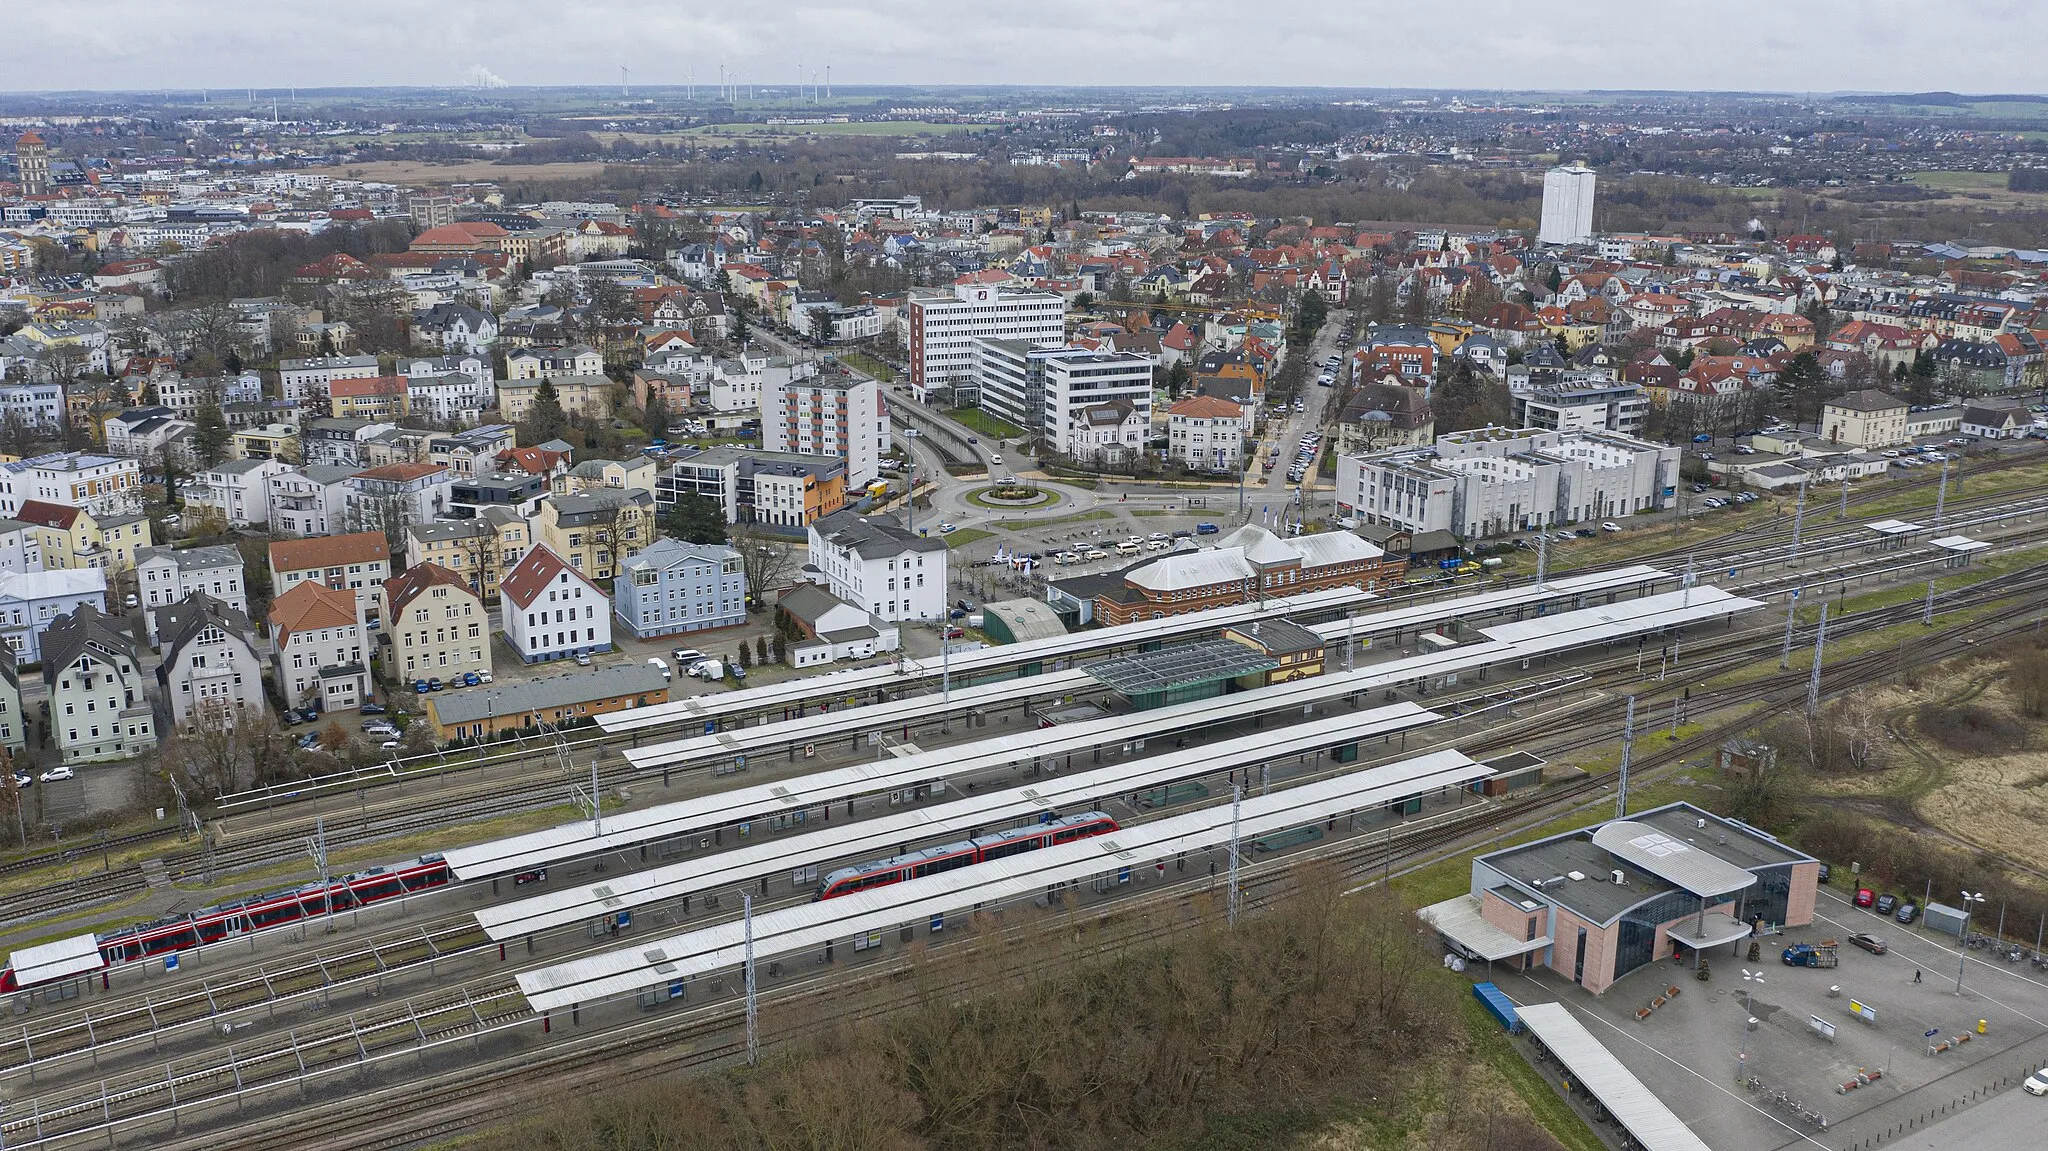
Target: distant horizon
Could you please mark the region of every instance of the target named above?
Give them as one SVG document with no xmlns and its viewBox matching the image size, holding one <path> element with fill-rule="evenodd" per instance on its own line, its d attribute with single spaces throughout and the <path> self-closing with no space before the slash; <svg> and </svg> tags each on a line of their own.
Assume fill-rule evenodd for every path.
<svg viewBox="0 0 2048 1151">
<path fill-rule="evenodd" d="M 670 0 L 595 0 L 568 8 L 525 0 L 347 0 L 105 0 L 86 18 L 64 5 L 29 5 L 10 15 L 7 89 L 22 94 L 261 88 L 371 89 L 479 81 L 545 90 L 552 79 L 601 90 L 616 85 L 622 68 L 646 85 L 715 87 L 722 73 L 758 87 L 818 82 L 873 87 L 1181 88 L 1194 76 L 1217 89 L 1904 94 L 1972 89 L 2039 96 L 2048 82 L 2037 53 L 2048 27 L 2048 6 L 2025 0 L 1929 5 L 1917 0 L 1722 0 L 1714 4 L 1644 4 L 1637 0 L 1564 0 L 1540 9 L 1512 0 L 1459 0 L 1427 6 L 1392 0 L 1267 0 L 1254 13 L 1226 0 L 1189 0 L 1117 10 L 1089 0 L 1041 0 L 1027 7 L 988 8 L 929 0 L 762 0 L 741 7 L 674 3 Z"/>
<path fill-rule="evenodd" d="M 1232 93 L 1362 95 L 1484 96 L 1494 98 L 1530 97 L 1757 98 L 1796 100 L 1888 99 L 1924 98 L 1996 102 L 2048 102 L 2048 91 L 1960 91 L 1944 89 L 1844 89 L 1828 90 L 1536 87 L 1278 85 L 1264 84 L 1158 84 L 879 82 L 833 82 L 831 98 L 912 91 L 945 91 L 994 94 L 1078 92 L 1183 94 Z M 160 102 L 169 98 L 207 93 L 225 100 L 251 90 L 265 98 L 297 92 L 299 97 L 382 92 L 588 92 L 614 98 L 634 99 L 644 94 L 697 92 L 697 102 L 706 104 L 705 93 L 718 91 L 717 82 L 629 83 L 629 94 L 622 95 L 618 81 L 559 84 L 385 83 L 304 85 L 218 84 L 207 86 L 174 85 L 126 88 L 0 89 L 0 97 L 50 98 L 68 96 L 152 98 Z M 798 85 L 740 82 L 740 86 L 768 94 L 793 92 Z"/>
</svg>

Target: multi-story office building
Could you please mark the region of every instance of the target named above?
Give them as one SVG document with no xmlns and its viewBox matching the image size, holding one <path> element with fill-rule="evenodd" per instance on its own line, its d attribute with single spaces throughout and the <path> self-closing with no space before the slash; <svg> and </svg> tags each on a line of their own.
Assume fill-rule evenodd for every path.
<svg viewBox="0 0 2048 1151">
<path fill-rule="evenodd" d="M 1559 245 L 1581 243 L 1591 239 L 1596 179 L 1593 171 L 1580 164 L 1552 168 L 1545 176 L 1541 219 L 1538 238 L 1540 243 Z"/>
<path fill-rule="evenodd" d="M 772 451 L 802 455 L 835 457 L 845 461 L 847 482 L 861 487 L 879 476 L 880 460 L 889 447 L 890 423 L 881 385 L 872 379 L 859 378 L 842 370 L 800 378 L 772 379 L 763 392 L 761 407 L 764 445 Z"/>
<path fill-rule="evenodd" d="M 973 387 L 976 359 L 975 340 L 1018 340 L 1033 344 L 1063 344 L 1065 301 L 1059 294 L 1006 289 L 983 285 L 959 285 L 950 290 L 913 290 L 905 303 L 912 395 L 922 403 L 933 389 L 953 390 L 956 402 L 964 402 L 959 389 Z"/>
<path fill-rule="evenodd" d="M 1488 428 L 1440 436 L 1434 447 L 1339 457 L 1336 501 L 1340 514 L 1416 532 L 1446 530 L 1466 540 L 1669 508 L 1675 498 L 1681 449 L 1619 434 Z"/>
</svg>

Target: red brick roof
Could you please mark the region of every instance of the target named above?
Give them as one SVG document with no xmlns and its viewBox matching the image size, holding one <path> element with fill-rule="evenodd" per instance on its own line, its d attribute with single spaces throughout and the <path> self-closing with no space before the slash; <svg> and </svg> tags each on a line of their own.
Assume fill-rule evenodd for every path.
<svg viewBox="0 0 2048 1151">
<path fill-rule="evenodd" d="M 334 380 L 329 385 L 329 395 L 335 397 L 392 396 L 406 394 L 409 382 L 405 376 L 380 376 L 370 378 Z"/>
<path fill-rule="evenodd" d="M 386 536 L 381 532 L 359 532 L 331 536 L 272 542 L 269 551 L 270 566 L 277 572 L 295 571 L 389 560 L 390 552 Z"/>
<path fill-rule="evenodd" d="M 465 595 L 474 595 L 466 581 L 454 571 L 440 565 L 428 562 L 416 565 L 385 581 L 385 590 L 392 621 L 399 619 L 405 607 L 415 598 L 438 584 L 460 589 Z"/>
<path fill-rule="evenodd" d="M 368 479 L 402 483 L 446 472 L 445 468 L 439 465 L 411 462 L 399 462 L 356 472 L 355 476 Z"/>
<path fill-rule="evenodd" d="M 530 608 L 542 592 L 564 572 L 588 586 L 601 597 L 605 594 L 598 585 L 573 568 L 544 544 L 536 544 L 527 553 L 500 581 L 500 590 L 505 601 L 521 609 Z"/>
<path fill-rule="evenodd" d="M 1196 396 L 1178 402 L 1169 407 L 1168 415 L 1195 418 L 1213 418 L 1242 419 L 1243 410 L 1239 405 L 1227 400 L 1210 396 Z"/>
<path fill-rule="evenodd" d="M 281 649 L 288 644 L 292 634 L 316 629 L 349 626 L 358 623 L 358 599 L 355 591 L 329 588 L 315 580 L 300 581 L 272 602 L 268 615 L 274 639 Z"/>
<path fill-rule="evenodd" d="M 75 523 L 82 510 L 73 506 L 55 504 L 38 500 L 27 500 L 22 504 L 16 518 L 25 522 L 47 527 L 69 530 Z"/>
</svg>

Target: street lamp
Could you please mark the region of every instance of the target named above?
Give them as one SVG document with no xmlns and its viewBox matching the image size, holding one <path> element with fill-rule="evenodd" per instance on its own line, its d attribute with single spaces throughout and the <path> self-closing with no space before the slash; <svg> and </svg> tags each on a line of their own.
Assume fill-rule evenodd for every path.
<svg viewBox="0 0 2048 1151">
<path fill-rule="evenodd" d="M 1739 1047 L 1737 1077 L 1737 1083 L 1744 1081 L 1746 1068 L 1746 1040 L 1753 1016 L 1753 986 L 1766 982 L 1763 971 L 1751 971 L 1747 969 L 1741 969 L 1741 977 L 1745 984 L 1745 1010 Z"/>
<path fill-rule="evenodd" d="M 1973 905 L 1985 902 L 1988 897 L 1986 893 L 1981 892 L 1973 894 L 1963 889 L 1961 896 L 1965 916 L 1959 936 L 1959 958 L 1956 991 L 1958 995 L 1962 994 L 1964 970 L 1967 960 L 1967 940 L 1969 932 L 1969 920 Z"/>
</svg>

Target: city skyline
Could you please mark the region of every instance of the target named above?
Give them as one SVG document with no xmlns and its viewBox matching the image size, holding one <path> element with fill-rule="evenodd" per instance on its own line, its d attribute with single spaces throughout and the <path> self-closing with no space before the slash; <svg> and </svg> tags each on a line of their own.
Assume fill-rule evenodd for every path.
<svg viewBox="0 0 2048 1151">
<path fill-rule="evenodd" d="M 7 91 L 140 91 L 171 88 L 439 86 L 463 84 L 480 75 L 515 86 L 615 85 L 623 66 L 641 84 L 713 86 L 722 67 L 754 86 L 793 86 L 830 66 L 836 84 L 1506 89 L 1539 91 L 1906 92 L 2039 93 L 2048 89 L 2030 46 L 2048 26 L 2041 6 L 1994 0 L 1939 11 L 1904 0 L 1814 0 L 1789 6 L 1742 0 L 1714 7 L 1632 5 L 1619 0 L 1580 0 L 1540 24 L 1527 6 L 1492 0 L 1422 8 L 1373 1 L 1340 9 L 1289 0 L 1262 8 L 1263 50 L 1244 52 L 1243 9 L 1209 0 L 1121 11 L 1114 22 L 1077 0 L 981 12 L 919 0 L 885 0 L 869 6 L 794 0 L 729 9 L 616 0 L 572 10 L 455 0 L 427 9 L 393 0 L 358 0 L 352 20 L 334 21 L 331 7 L 286 3 L 113 0 L 88 24 L 61 8 L 29 8 L 14 18 Z"/>
</svg>

